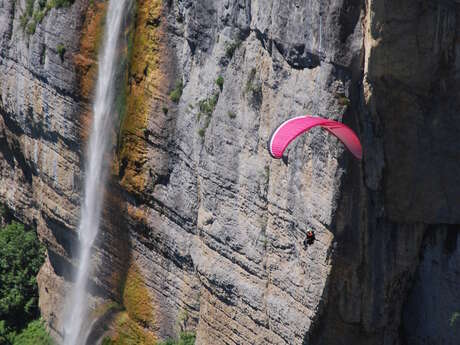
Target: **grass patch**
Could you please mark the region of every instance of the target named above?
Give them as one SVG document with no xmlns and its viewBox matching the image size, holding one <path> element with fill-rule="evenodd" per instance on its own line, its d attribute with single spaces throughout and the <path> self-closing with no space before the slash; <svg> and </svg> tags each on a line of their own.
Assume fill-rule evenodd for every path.
<svg viewBox="0 0 460 345">
<path fill-rule="evenodd" d="M 56 50 L 62 62 L 64 61 L 64 57 L 66 50 L 65 46 L 61 43 L 59 43 L 56 48 Z"/>
<path fill-rule="evenodd" d="M 235 119 L 236 117 L 236 113 L 232 111 L 228 111 L 228 112 L 227 114 L 230 119 Z"/>
<path fill-rule="evenodd" d="M 171 92 L 169 96 L 170 96 L 171 101 L 172 101 L 177 104 L 178 102 L 179 104 L 180 98 L 181 98 L 184 86 L 182 80 L 178 80 L 175 85 L 175 87 Z"/>
</svg>

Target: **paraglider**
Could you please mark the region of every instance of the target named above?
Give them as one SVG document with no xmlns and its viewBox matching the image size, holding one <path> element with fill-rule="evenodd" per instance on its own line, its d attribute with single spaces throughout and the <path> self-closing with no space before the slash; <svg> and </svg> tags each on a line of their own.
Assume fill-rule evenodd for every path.
<svg viewBox="0 0 460 345">
<path fill-rule="evenodd" d="M 282 123 L 272 134 L 267 143 L 269 153 L 274 158 L 279 159 L 283 157 L 283 153 L 291 142 L 300 135 L 315 127 L 319 126 L 328 131 L 338 138 L 357 159 L 362 159 L 362 146 L 356 134 L 347 126 L 339 122 L 319 117 L 305 116 L 300 116 L 288 120 Z"/>
</svg>

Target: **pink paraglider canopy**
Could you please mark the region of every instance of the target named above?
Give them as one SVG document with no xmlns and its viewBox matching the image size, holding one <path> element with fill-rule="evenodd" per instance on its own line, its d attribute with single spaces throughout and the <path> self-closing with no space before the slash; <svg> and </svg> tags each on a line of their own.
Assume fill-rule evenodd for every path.
<svg viewBox="0 0 460 345">
<path fill-rule="evenodd" d="M 356 134 L 347 126 L 339 122 L 318 117 L 304 116 L 300 116 L 288 120 L 282 123 L 273 133 L 268 142 L 268 149 L 271 156 L 278 159 L 281 158 L 285 150 L 291 142 L 301 134 L 309 130 L 314 127 L 319 126 L 327 130 L 341 140 L 342 142 L 357 159 L 362 159 L 362 146 Z"/>
</svg>

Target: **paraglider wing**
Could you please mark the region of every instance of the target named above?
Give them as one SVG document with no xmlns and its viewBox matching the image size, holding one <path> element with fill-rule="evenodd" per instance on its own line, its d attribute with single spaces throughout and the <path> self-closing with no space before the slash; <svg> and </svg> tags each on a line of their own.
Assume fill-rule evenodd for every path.
<svg viewBox="0 0 460 345">
<path fill-rule="evenodd" d="M 314 127 L 319 126 L 327 130 L 339 139 L 357 159 L 362 159 L 362 148 L 359 140 L 355 133 L 347 126 L 339 122 L 318 117 L 302 116 L 290 119 L 282 123 L 273 133 L 268 142 L 268 148 L 270 155 L 274 158 L 278 159 L 282 157 L 285 150 L 292 141 L 300 135 Z"/>
</svg>

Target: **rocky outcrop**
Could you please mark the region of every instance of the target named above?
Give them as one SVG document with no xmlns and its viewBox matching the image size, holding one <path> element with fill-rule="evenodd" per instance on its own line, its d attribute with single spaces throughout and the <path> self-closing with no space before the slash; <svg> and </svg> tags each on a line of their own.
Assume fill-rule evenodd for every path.
<svg viewBox="0 0 460 345">
<path fill-rule="evenodd" d="M 197 331 L 197 344 L 352 344 L 456 343 L 458 332 L 450 326 L 460 300 L 455 287 L 459 283 L 458 226 L 459 147 L 456 138 L 459 127 L 457 91 L 459 5 L 455 2 L 403 1 L 388 3 L 352 0 L 322 1 L 283 1 L 139 0 L 128 56 L 125 88 L 121 88 L 118 112 L 122 115 L 102 231 L 94 254 L 95 274 L 90 286 L 94 298 L 94 316 L 99 316 L 101 300 L 115 299 L 127 309 L 120 317 L 161 338 L 185 329 Z M 69 8 L 52 9 L 31 35 L 23 31 L 19 20 L 26 3 L 4 0 L 0 5 L 0 139 L 1 169 L 0 198 L 21 220 L 36 225 L 48 248 L 48 259 L 39 276 L 41 309 L 57 339 L 62 329 L 62 299 L 68 289 L 77 241 L 75 230 L 79 215 L 82 150 L 89 113 L 99 17 L 104 8 L 97 2 L 78 0 Z M 317 114 L 343 121 L 357 131 L 364 145 L 364 161 L 355 161 L 335 139 L 318 129 L 298 139 L 290 149 L 287 163 L 271 159 L 265 149 L 266 141 L 274 127 L 287 117 L 306 113 Z M 316 231 L 316 243 L 304 249 L 303 240 L 308 229 Z M 144 311 L 131 296 L 143 295 L 151 311 Z M 56 47 L 66 42 L 63 58 Z"/>
</svg>

